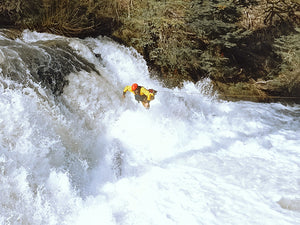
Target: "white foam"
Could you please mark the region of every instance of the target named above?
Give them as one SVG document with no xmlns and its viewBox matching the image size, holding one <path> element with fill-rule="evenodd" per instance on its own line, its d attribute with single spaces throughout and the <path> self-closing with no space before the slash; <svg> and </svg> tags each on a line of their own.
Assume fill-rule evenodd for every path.
<svg viewBox="0 0 300 225">
<path fill-rule="evenodd" d="M 28 30 L 24 30 L 23 32 L 20 40 L 25 41 L 23 42 L 31 43 L 39 41 L 43 41 L 52 40 L 61 39 L 64 37 L 60 37 L 62 36 L 46 33 L 42 33 L 34 31 L 33 32 Z M 18 38 L 17 41 L 19 41 Z"/>
</svg>

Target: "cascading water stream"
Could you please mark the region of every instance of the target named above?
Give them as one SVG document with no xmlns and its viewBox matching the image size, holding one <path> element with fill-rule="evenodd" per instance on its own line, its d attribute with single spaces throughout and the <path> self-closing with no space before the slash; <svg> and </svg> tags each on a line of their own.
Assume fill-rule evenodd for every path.
<svg viewBox="0 0 300 225">
<path fill-rule="evenodd" d="M 8 39 L 3 31 L 0 36 L 0 224 L 163 224 L 300 224 L 300 105 L 289 106 L 277 103 L 270 104 L 220 101 L 213 94 L 209 80 L 204 80 L 196 84 L 185 83 L 182 89 L 168 89 L 150 77 L 145 61 L 134 49 L 124 47 L 105 37 L 78 39 L 26 31 L 16 40 Z M 122 100 L 122 88 L 135 82 L 159 91 L 149 110 L 146 110 L 129 94 Z"/>
</svg>

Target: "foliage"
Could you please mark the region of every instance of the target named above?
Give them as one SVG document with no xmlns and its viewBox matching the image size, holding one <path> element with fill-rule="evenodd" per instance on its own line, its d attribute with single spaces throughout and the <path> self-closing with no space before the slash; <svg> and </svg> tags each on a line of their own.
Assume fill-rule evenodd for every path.
<svg viewBox="0 0 300 225">
<path fill-rule="evenodd" d="M 299 18 L 297 18 L 296 13 L 297 9 L 299 9 L 299 3 L 289 0 L 266 0 L 266 5 L 264 23 L 267 24 L 273 24 L 277 22 L 278 20 L 282 22 L 284 21 L 288 21 L 292 23 L 297 20 L 298 20 L 299 23 Z"/>
<path fill-rule="evenodd" d="M 0 18 L 3 25 L 17 26 L 22 28 L 26 28 L 43 32 L 47 32 L 69 36 L 78 36 L 80 37 L 103 34 L 109 34 L 116 25 L 115 18 L 117 18 L 116 11 L 116 7 L 114 2 L 109 0 L 89 0 L 85 1 L 73 0 L 14 0 L 10 1 L 4 0 L 0 0 L 4 2 L 0 6 Z"/>
<path fill-rule="evenodd" d="M 39 0 L 32 0 L 28 1 L 20 0 L 9 0 L 11 1 L 4 0 L 0 0 L 0 24 L 3 25 L 10 25 L 15 23 L 15 24 L 19 25 L 24 23 L 28 21 L 29 20 L 33 21 L 34 20 L 39 16 L 40 2 Z"/>
<path fill-rule="evenodd" d="M 299 47 L 300 39 L 300 29 L 296 29 L 296 32 L 290 35 L 280 37 L 276 39 L 274 46 L 277 52 L 282 56 L 283 62 L 280 66 L 281 71 L 279 76 L 273 81 L 273 85 L 275 89 L 282 93 L 286 94 L 288 96 L 300 96 L 300 45 Z M 282 88 L 283 90 L 277 90 Z"/>
<path fill-rule="evenodd" d="M 99 0 L 91 1 L 65 0 L 43 0 L 41 27 L 45 30 L 54 33 L 62 34 L 68 36 L 84 36 L 97 34 L 102 33 L 110 33 L 114 26 L 114 20 L 115 16 L 114 7 L 114 3 L 108 0 L 103 1 Z"/>
<path fill-rule="evenodd" d="M 196 32 L 197 36 L 207 43 L 206 47 L 200 59 L 201 63 L 201 68 L 214 80 L 218 80 L 224 82 L 236 82 L 247 81 L 253 78 L 256 79 L 276 74 L 278 73 L 278 66 L 281 62 L 281 59 L 271 46 L 275 38 L 293 31 L 296 22 L 285 15 L 296 16 L 295 12 L 297 7 L 288 0 L 279 0 L 275 1 L 283 8 L 280 11 L 274 6 L 275 0 L 252 1 L 230 0 L 232 1 L 216 0 L 212 1 L 206 0 L 196 0 L 192 1 L 191 8 L 188 18 L 188 22 L 192 30 Z M 270 20 L 270 13 L 274 16 Z M 273 26 L 276 21 L 276 27 Z M 277 18 L 274 14 L 279 15 Z"/>
<path fill-rule="evenodd" d="M 160 73 L 168 77 L 170 85 L 174 84 L 178 84 L 179 75 L 181 80 L 186 79 L 190 79 L 188 69 L 192 63 L 197 66 L 197 60 L 191 58 L 191 55 L 199 53 L 200 49 L 193 49 L 190 40 L 186 37 L 191 34 L 186 28 L 185 21 L 185 14 L 188 7 L 188 1 L 172 1 L 168 0 L 162 1 L 149 1 L 143 0 L 139 2 L 133 2 L 127 17 L 122 19 L 123 29 L 117 30 L 113 35 L 125 41 L 127 45 L 134 46 L 146 59 L 151 67 L 155 69 Z"/>
<path fill-rule="evenodd" d="M 233 80 L 233 74 L 240 69 L 230 64 L 229 56 L 225 56 L 225 52 L 230 52 L 227 50 L 236 47 L 241 39 L 248 35 L 248 32 L 238 27 L 237 23 L 241 15 L 241 6 L 236 2 L 232 1 L 214 0 L 216 1 L 202 0 L 196 0 L 191 3 L 190 11 L 187 18 L 187 22 L 191 30 L 195 32 L 200 41 L 207 44 L 202 48 L 203 53 L 199 59 L 201 68 L 204 73 L 203 75 L 207 75 L 215 79 L 226 81 Z"/>
</svg>

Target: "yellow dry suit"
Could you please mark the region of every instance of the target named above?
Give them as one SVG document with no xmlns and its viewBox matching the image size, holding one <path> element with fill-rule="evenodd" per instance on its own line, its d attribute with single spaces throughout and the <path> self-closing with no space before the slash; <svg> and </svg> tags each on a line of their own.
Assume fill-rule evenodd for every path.
<svg viewBox="0 0 300 225">
<path fill-rule="evenodd" d="M 149 92 L 147 89 L 141 86 L 137 86 L 139 87 L 134 91 L 133 91 L 131 86 L 126 86 L 123 91 L 123 95 L 125 95 L 126 92 L 129 91 L 135 95 L 135 99 L 138 101 L 150 101 L 154 99 L 154 93 Z"/>
</svg>

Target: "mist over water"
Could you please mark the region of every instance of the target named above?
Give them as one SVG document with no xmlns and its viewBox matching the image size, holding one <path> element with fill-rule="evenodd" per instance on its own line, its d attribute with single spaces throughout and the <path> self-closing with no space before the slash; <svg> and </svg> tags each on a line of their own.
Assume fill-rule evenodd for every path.
<svg viewBox="0 0 300 225">
<path fill-rule="evenodd" d="M 13 41 L 0 32 L 0 220 L 0 224 L 146 224 L 162 225 L 175 224 L 300 224 L 300 105 L 267 104 L 247 102 L 230 102 L 218 100 L 208 79 L 195 84 L 185 83 L 182 89 L 168 89 L 150 77 L 146 63 L 135 50 L 118 44 L 105 37 L 78 39 L 25 31 L 20 38 Z M 123 88 L 133 82 L 159 91 L 149 111 L 136 102 L 130 92 L 122 99 Z"/>
</svg>

